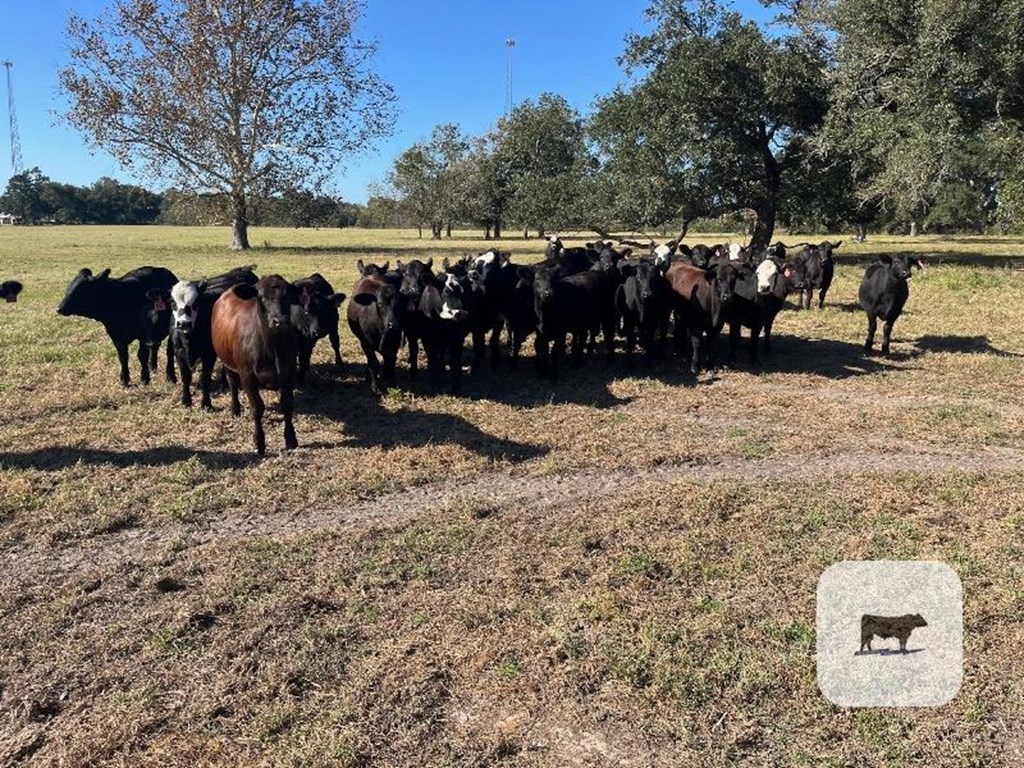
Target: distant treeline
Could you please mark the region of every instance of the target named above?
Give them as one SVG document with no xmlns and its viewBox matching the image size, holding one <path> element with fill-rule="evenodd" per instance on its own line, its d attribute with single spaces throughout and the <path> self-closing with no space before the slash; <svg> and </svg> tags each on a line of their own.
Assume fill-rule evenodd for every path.
<svg viewBox="0 0 1024 768">
<path fill-rule="evenodd" d="M 36 167 L 10 178 L 4 193 L 0 197 L 0 213 L 14 216 L 17 223 L 29 225 L 50 224 L 134 224 L 210 225 L 231 223 L 230 204 L 224 196 L 201 194 L 174 189 L 158 192 L 105 177 L 86 187 L 52 181 Z M 250 203 L 251 224 L 267 226 L 314 227 L 388 226 L 398 223 L 382 219 L 381 207 L 377 204 L 377 220 L 368 207 L 304 190 L 290 190 L 274 197 L 254 198 Z"/>
</svg>

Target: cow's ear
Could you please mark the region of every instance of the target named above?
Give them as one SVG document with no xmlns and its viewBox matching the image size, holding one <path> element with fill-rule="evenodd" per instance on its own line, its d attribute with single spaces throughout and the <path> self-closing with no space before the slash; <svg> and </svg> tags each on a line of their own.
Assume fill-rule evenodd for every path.
<svg viewBox="0 0 1024 768">
<path fill-rule="evenodd" d="M 338 308 L 344 301 L 346 297 L 346 294 L 342 292 L 338 292 L 331 295 L 330 300 Z"/>
<path fill-rule="evenodd" d="M 196 289 L 199 294 L 204 293 L 208 285 L 207 280 L 202 280 L 196 285 Z"/>
<path fill-rule="evenodd" d="M 397 260 L 396 263 L 396 267 L 395 267 L 397 271 L 402 272 L 403 270 L 403 263 L 399 260 Z M 386 271 L 387 261 L 385 265 L 384 271 Z"/>
<path fill-rule="evenodd" d="M 78 275 L 82 277 L 86 277 L 87 278 L 92 277 L 92 273 L 91 269 L 87 268 L 83 268 L 79 271 Z"/>
<path fill-rule="evenodd" d="M 108 278 L 111 272 L 111 268 L 106 268 L 108 269 L 103 270 L 100 274 L 96 276 L 96 279 L 102 279 L 104 280 Z"/>
<path fill-rule="evenodd" d="M 511 252 L 499 252 L 497 253 L 499 264 L 504 267 L 511 263 Z"/>
<path fill-rule="evenodd" d="M 389 271 L 390 261 L 388 260 L 389 261 L 385 261 L 381 268 L 381 271 L 385 273 Z M 401 270 L 400 264 L 395 268 L 400 270 L 400 268 Z"/>
<path fill-rule="evenodd" d="M 365 275 L 365 266 L 363 260 L 359 259 L 356 264 L 358 272 L 362 275 Z"/>
<path fill-rule="evenodd" d="M 627 248 L 622 251 L 620 255 L 622 259 L 629 258 L 633 252 L 632 248 Z"/>
<path fill-rule="evenodd" d="M 425 265 L 428 269 L 432 269 L 433 265 L 433 257 L 429 257 Z"/>
<path fill-rule="evenodd" d="M 442 263 L 442 270 L 447 273 L 450 269 L 450 261 L 448 257 L 444 257 Z"/>
<path fill-rule="evenodd" d="M 841 240 L 831 245 L 833 250 L 838 249 L 841 245 L 843 241 Z"/>
<path fill-rule="evenodd" d="M 353 302 L 362 306 L 368 306 L 376 302 L 377 299 L 376 294 L 368 292 L 355 294 L 352 298 Z"/>
</svg>

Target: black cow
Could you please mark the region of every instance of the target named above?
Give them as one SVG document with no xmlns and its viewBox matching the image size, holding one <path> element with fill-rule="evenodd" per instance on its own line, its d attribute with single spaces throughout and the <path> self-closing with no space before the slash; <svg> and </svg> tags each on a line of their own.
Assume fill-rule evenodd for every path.
<svg viewBox="0 0 1024 768">
<path fill-rule="evenodd" d="M 818 290 L 818 309 L 823 308 L 825 297 L 833 280 L 834 274 L 834 267 L 833 250 L 841 245 L 842 241 L 834 243 L 826 241 L 819 245 L 807 244 L 796 256 L 794 261 L 799 273 L 799 281 L 802 285 L 802 297 L 798 303 L 802 308 L 809 309 L 811 304 L 814 291 Z"/>
<path fill-rule="evenodd" d="M 17 281 L 11 280 L 0 283 L 0 296 L 6 303 L 15 303 L 19 294 L 23 289 L 22 284 Z"/>
<path fill-rule="evenodd" d="M 346 297 L 346 293 L 336 293 L 330 283 L 320 273 L 315 273 L 310 276 L 293 281 L 293 285 L 298 289 L 299 300 L 291 306 L 292 323 L 298 334 L 298 360 L 297 381 L 304 385 L 313 350 L 319 339 L 327 336 L 334 352 L 335 364 L 340 371 L 342 364 L 339 334 L 339 314 L 338 309 Z"/>
<path fill-rule="evenodd" d="M 565 277 L 588 270 L 599 260 L 600 253 L 594 244 L 588 244 L 582 247 L 565 248 L 559 238 L 551 237 L 545 251 L 545 257 L 544 266 L 553 269 L 558 268 L 560 276 Z"/>
<path fill-rule="evenodd" d="M 868 315 L 868 331 L 864 349 L 866 353 L 871 353 L 878 319 L 883 320 L 884 324 L 881 352 L 885 355 L 889 355 L 892 326 L 900 315 L 909 295 L 907 280 L 911 277 L 912 266 L 924 270 L 924 263 L 920 258 L 903 254 L 895 256 L 881 255 L 877 263 L 869 265 L 862 280 L 859 291 L 859 304 Z"/>
<path fill-rule="evenodd" d="M 462 355 L 466 337 L 476 329 L 479 316 L 485 303 L 486 288 L 483 279 L 474 269 L 460 276 L 447 270 L 438 275 L 439 291 L 425 290 L 418 310 L 430 320 L 430 330 L 424 339 L 432 390 L 437 391 L 440 387 L 440 379 L 447 364 L 451 373 L 451 388 L 453 395 L 461 394 L 462 366 Z"/>
<path fill-rule="evenodd" d="M 100 321 L 115 345 L 120 363 L 120 380 L 123 386 L 129 386 L 128 349 L 131 342 L 138 340 L 140 344 L 138 352 L 142 384 L 149 384 L 150 370 L 156 368 L 158 346 L 169 334 L 170 312 L 169 303 L 147 299 L 149 291 L 168 290 L 179 281 L 168 269 L 147 266 L 133 270 L 118 278 L 110 278 L 110 268 L 94 276 L 90 269 L 83 269 L 73 278 L 57 311 L 64 316 L 81 316 Z M 168 340 L 166 374 L 168 382 L 176 381 L 171 344 Z"/>
<path fill-rule="evenodd" d="M 255 265 L 233 269 L 226 273 L 199 281 L 190 282 L 180 281 L 168 293 L 166 297 L 171 309 L 170 339 L 181 376 L 182 388 L 181 403 L 189 408 L 192 404 L 191 385 L 196 363 L 201 363 L 200 379 L 201 405 L 203 409 L 211 409 L 210 388 L 212 373 L 216 360 L 216 353 L 213 346 L 211 323 L 213 306 L 218 298 L 227 290 L 236 285 L 255 285 L 259 279 L 253 271 Z"/>
<path fill-rule="evenodd" d="M 559 365 L 565 354 L 566 336 L 571 333 L 573 340 L 572 354 L 574 366 L 581 364 L 583 348 L 588 338 L 599 330 L 603 332 L 609 362 L 613 357 L 616 320 L 614 301 L 614 278 L 610 259 L 603 259 L 588 270 L 562 278 L 558 271 L 546 266 L 537 267 L 534 271 L 520 270 L 521 278 L 532 281 L 538 326 L 540 366 L 548 363 L 548 345 L 551 345 L 549 373 L 557 379 Z"/>
<path fill-rule="evenodd" d="M 913 629 L 928 626 L 921 614 L 910 614 L 894 617 L 877 616 L 865 614 L 861 620 L 861 637 L 860 652 L 872 651 L 871 644 L 873 636 L 877 635 L 883 639 L 898 638 L 901 653 L 907 653 L 906 646 Z"/>
<path fill-rule="evenodd" d="M 387 271 L 387 264 L 382 268 L 371 265 L 365 268 L 361 261 L 357 264 L 363 276 L 354 284 L 347 307 L 347 320 L 354 337 L 359 341 L 367 360 L 369 381 L 372 394 L 379 396 L 384 395 L 384 388 L 395 385 L 395 368 L 397 355 L 401 345 L 405 302 L 399 290 L 400 277 Z M 380 353 L 383 363 L 376 357 Z"/>
<path fill-rule="evenodd" d="M 498 318 L 493 327 L 490 339 L 492 361 L 498 360 L 500 344 L 500 334 L 503 327 L 507 327 L 510 359 L 510 367 L 516 367 L 522 344 L 537 330 L 537 320 L 533 291 L 533 274 L 537 265 L 517 265 L 512 263 L 511 256 L 507 252 L 493 251 L 478 256 L 476 260 L 476 270 L 482 277 L 486 293 L 486 304 L 497 309 Z M 523 274 L 529 275 L 524 280 Z"/>
<path fill-rule="evenodd" d="M 436 278 L 432 270 L 434 260 L 430 258 L 425 262 L 415 259 L 403 265 L 401 261 L 397 262 L 396 269 L 401 276 L 400 293 L 405 303 L 404 314 L 402 322 L 408 348 L 409 379 L 413 380 L 417 377 L 420 341 L 430 334 L 432 322 L 429 314 L 418 311 L 425 292 L 438 293 Z M 432 296 L 431 301 L 437 298 Z"/>
<path fill-rule="evenodd" d="M 722 254 L 723 248 L 722 244 L 709 246 L 702 244 L 694 245 L 690 251 L 690 255 L 689 260 L 692 265 L 700 268 L 705 269 L 711 266 L 712 259 Z"/>
<path fill-rule="evenodd" d="M 730 351 L 730 361 L 734 358 L 743 326 L 751 330 L 750 359 L 755 365 L 758 361 L 758 341 L 760 334 L 764 332 L 764 351 L 771 351 L 771 330 L 775 317 L 784 305 L 786 296 L 795 286 L 793 267 L 777 257 L 770 257 L 771 249 L 756 269 L 743 262 L 722 263 L 718 267 L 717 279 L 721 285 L 728 285 L 727 293 L 729 297 L 724 316 L 729 325 Z"/>
<path fill-rule="evenodd" d="M 646 362 L 650 364 L 657 349 L 663 346 L 667 335 L 668 305 L 668 285 L 664 275 L 672 263 L 667 258 L 656 264 L 651 259 L 641 258 L 634 262 L 619 262 L 619 270 L 625 279 L 616 290 L 616 307 L 622 320 L 626 345 L 627 365 L 632 366 L 632 358 L 638 336 L 641 346 L 645 349 Z M 659 334 L 659 345 L 655 344 L 655 334 Z"/>
</svg>

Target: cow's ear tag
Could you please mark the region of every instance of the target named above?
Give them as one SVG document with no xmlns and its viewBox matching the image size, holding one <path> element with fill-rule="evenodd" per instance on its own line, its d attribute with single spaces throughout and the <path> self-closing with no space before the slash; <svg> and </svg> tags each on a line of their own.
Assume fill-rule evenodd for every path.
<svg viewBox="0 0 1024 768">
<path fill-rule="evenodd" d="M 158 311 L 163 311 L 167 310 L 168 306 L 166 301 L 162 298 L 157 298 L 154 302 L 154 308 Z"/>
</svg>

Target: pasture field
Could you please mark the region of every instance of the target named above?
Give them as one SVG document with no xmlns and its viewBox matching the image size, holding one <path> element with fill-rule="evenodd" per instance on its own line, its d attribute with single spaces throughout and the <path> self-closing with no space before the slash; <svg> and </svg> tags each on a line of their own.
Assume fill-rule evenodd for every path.
<svg viewBox="0 0 1024 768">
<path fill-rule="evenodd" d="M 484 371 L 465 380 L 467 397 L 432 396 L 406 381 L 402 354 L 398 388 L 378 402 L 363 381 L 364 360 L 343 321 L 344 371 L 333 370 L 325 341 L 317 347 L 310 383 L 296 394 L 298 450 L 284 455 L 280 417 L 268 410 L 266 460 L 252 456 L 250 420 L 232 421 L 221 393 L 212 413 L 183 409 L 160 371 L 149 387 L 119 387 L 114 349 L 98 323 L 54 313 L 66 284 L 77 270 L 162 265 L 190 279 L 249 262 L 292 279 L 317 271 L 348 293 L 357 261 L 453 256 L 484 250 L 481 238 L 431 242 L 408 231 L 252 230 L 252 252 L 230 253 L 225 228 L 0 228 L 0 279 L 19 278 L 26 286 L 18 304 L 0 306 L 0 765 L 571 766 L 983 766 L 1024 764 L 1024 361 L 1024 240 L 1008 238 L 876 238 L 842 245 L 836 279 L 824 311 L 785 309 L 776 322 L 774 351 L 753 371 L 741 349 L 738 366 L 690 378 L 674 356 L 648 371 L 589 360 L 554 384 L 535 378 L 529 358 L 516 373 Z M 965 584 L 965 682 L 954 701 L 936 710 L 843 710 L 822 699 L 815 682 L 815 586 L 823 568 L 841 559 L 935 559 L 951 564 Z M 912 251 L 929 256 L 929 270 L 915 276 L 889 359 L 861 355 L 866 320 L 855 304 L 863 260 L 876 252 Z M 526 263 L 541 253 L 544 241 L 508 239 L 500 244 Z"/>
</svg>

